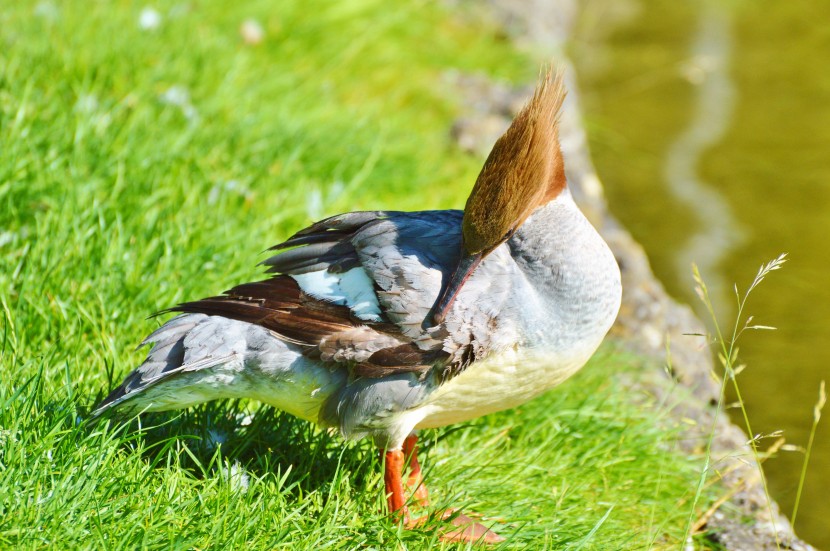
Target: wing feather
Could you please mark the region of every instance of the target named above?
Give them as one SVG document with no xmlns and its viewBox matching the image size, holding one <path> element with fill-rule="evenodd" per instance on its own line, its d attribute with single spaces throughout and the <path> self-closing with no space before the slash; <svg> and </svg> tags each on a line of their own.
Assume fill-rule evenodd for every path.
<svg viewBox="0 0 830 551">
<path fill-rule="evenodd" d="M 455 373 L 482 354 L 492 334 L 474 336 L 460 326 L 469 324 L 468 316 L 483 316 L 482 323 L 471 324 L 490 328 L 491 315 L 476 310 L 452 317 L 442 326 L 423 329 L 423 321 L 456 263 L 460 248 L 462 211 L 446 210 L 417 212 L 381 211 L 364 211 L 341 214 L 315 223 L 269 249 L 278 253 L 263 262 L 275 276 L 268 280 L 240 285 L 221 295 L 178 305 L 169 311 L 218 315 L 262 326 L 284 341 L 300 346 L 305 355 L 336 365 L 345 365 L 356 376 L 375 378 L 406 372 L 423 373 L 435 367 Z M 380 307 L 380 320 L 361 318 L 340 297 L 337 303 L 322 296 L 307 294 L 293 277 L 314 272 L 341 274 L 359 267 L 368 275 Z M 470 282 L 468 287 L 477 293 L 483 289 Z"/>
<path fill-rule="evenodd" d="M 347 365 L 355 376 L 376 377 L 403 372 L 425 372 L 450 357 L 440 347 L 423 349 L 405 337 L 395 325 L 387 322 L 367 322 L 356 317 L 348 307 L 313 297 L 304 293 L 292 277 L 281 275 L 267 280 L 239 285 L 222 295 L 180 304 L 169 311 L 215 315 L 259 325 L 267 329 L 280 339 L 303 347 L 305 355 L 330 363 Z"/>
</svg>

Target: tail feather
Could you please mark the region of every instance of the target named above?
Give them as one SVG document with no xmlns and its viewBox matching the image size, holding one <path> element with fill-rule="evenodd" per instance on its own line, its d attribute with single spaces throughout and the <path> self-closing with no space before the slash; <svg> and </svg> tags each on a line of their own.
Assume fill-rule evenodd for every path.
<svg viewBox="0 0 830 551">
<path fill-rule="evenodd" d="M 140 346 L 153 345 L 145 361 L 127 376 L 124 381 L 103 400 L 91 414 L 94 419 L 132 399 L 144 394 L 146 390 L 180 373 L 197 371 L 227 363 L 233 359 L 238 350 L 232 350 L 233 346 L 221 346 L 223 341 L 227 345 L 228 338 L 215 339 L 216 328 L 204 323 L 209 317 L 202 314 L 185 314 L 171 319 L 145 339 Z"/>
</svg>

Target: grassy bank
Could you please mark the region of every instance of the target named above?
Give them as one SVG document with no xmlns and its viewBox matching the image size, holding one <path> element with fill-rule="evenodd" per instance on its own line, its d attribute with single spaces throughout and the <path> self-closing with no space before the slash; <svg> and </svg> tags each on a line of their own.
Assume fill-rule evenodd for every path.
<svg viewBox="0 0 830 551">
<path fill-rule="evenodd" d="M 402 542 L 415 550 L 435 542 L 434 530 L 404 532 L 382 515 L 377 461 L 367 442 L 343 446 L 338 439 L 271 410 L 244 403 L 213 404 L 184 414 L 147 417 L 143 427 L 90 427 L 81 421 L 92 405 L 144 356 L 132 348 L 159 323 L 146 315 L 177 302 L 211 294 L 258 275 L 259 252 L 313 219 L 349 209 L 460 207 L 482 162 L 455 149 L 446 131 L 463 102 L 443 76 L 447 70 L 478 72 L 521 83 L 534 79 L 538 66 L 512 50 L 496 29 L 472 13 L 447 11 L 443 4 L 331 3 L 159 3 L 152 15 L 140 3 L 18 2 L 0 11 L 0 299 L 3 320 L 0 374 L 0 546 L 11 548 L 395 548 Z M 501 518 L 507 547 L 613 549 L 677 544 L 685 527 L 700 461 L 674 453 L 674 434 L 658 407 L 635 406 L 613 381 L 628 362 L 607 352 L 570 383 L 516 411 L 491 416 L 462 428 L 426 433 L 426 467 L 436 505 L 459 505 Z M 239 26 L 254 17 L 264 29 L 263 42 L 252 46 L 240 39 Z"/>
</svg>

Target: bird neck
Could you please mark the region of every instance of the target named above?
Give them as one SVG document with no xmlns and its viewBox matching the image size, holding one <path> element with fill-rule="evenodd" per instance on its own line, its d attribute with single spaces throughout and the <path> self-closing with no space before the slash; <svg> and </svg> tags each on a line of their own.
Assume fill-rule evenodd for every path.
<svg viewBox="0 0 830 551">
<path fill-rule="evenodd" d="M 574 203 L 569 191 L 566 189 L 549 203 L 536 209 L 508 243 L 513 258 L 524 277 L 524 282 L 515 289 L 519 296 L 530 341 L 540 340 L 550 344 L 552 339 L 563 343 L 590 336 L 601 328 L 603 336 L 615 317 L 620 304 L 620 275 L 618 266 L 608 246 Z M 528 293 L 538 298 L 529 307 Z"/>
</svg>

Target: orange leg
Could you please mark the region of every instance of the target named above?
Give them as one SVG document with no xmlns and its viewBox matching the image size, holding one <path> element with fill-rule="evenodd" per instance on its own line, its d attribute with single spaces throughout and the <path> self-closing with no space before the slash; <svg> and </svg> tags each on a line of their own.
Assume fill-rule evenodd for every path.
<svg viewBox="0 0 830 551">
<path fill-rule="evenodd" d="M 381 454 L 384 465 L 384 478 L 388 507 L 390 512 L 399 514 L 406 525 L 410 525 L 410 518 L 408 509 L 405 504 L 405 500 L 402 483 L 402 474 L 404 463 L 404 452 L 401 450 L 382 450 Z"/>
<path fill-rule="evenodd" d="M 411 434 L 405 440 L 403 444 L 403 452 L 409 463 L 410 473 L 406 483 L 409 488 L 414 490 L 413 496 L 420 506 L 425 507 L 429 506 L 428 492 L 426 486 L 423 482 L 421 467 L 417 458 L 417 435 Z"/>
<path fill-rule="evenodd" d="M 403 489 L 403 474 L 405 463 L 409 460 L 410 474 L 406 482 L 409 488 L 416 487 L 413 496 L 422 506 L 428 505 L 427 492 L 422 480 L 422 473 L 417 458 L 417 437 L 411 434 L 405 441 L 401 450 L 381 450 L 380 454 L 384 465 L 384 480 L 388 506 L 390 512 L 397 515 L 407 528 L 412 529 L 422 526 L 427 517 L 412 519 L 407 506 Z M 441 539 L 445 541 L 474 542 L 494 544 L 505 540 L 494 532 L 471 518 L 451 509 L 440 514 L 452 526 L 441 531 Z"/>
</svg>

